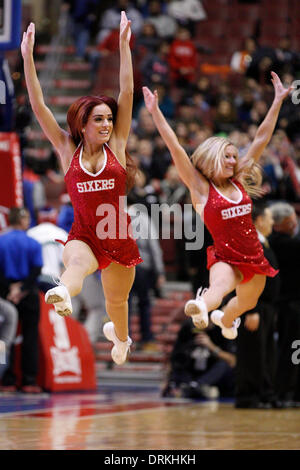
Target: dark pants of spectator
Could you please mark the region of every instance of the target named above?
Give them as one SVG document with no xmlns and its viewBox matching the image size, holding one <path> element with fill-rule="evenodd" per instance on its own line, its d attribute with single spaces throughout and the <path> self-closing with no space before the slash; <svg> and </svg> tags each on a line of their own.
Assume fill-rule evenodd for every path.
<svg viewBox="0 0 300 470">
<path fill-rule="evenodd" d="M 292 359 L 292 355 L 294 351 L 292 347 L 293 342 L 300 339 L 300 301 L 297 300 L 293 301 L 287 301 L 280 305 L 277 328 L 278 330 L 278 363 L 276 377 L 276 388 L 279 400 L 293 400 L 297 394 L 297 387 L 299 383 L 299 379 L 300 369 L 298 364 L 293 364 Z"/>
<path fill-rule="evenodd" d="M 131 315 L 132 307 L 132 299 L 135 294 L 138 300 L 138 308 L 140 319 L 141 342 L 148 342 L 153 340 L 153 336 L 151 330 L 151 307 L 150 292 L 152 288 L 153 282 L 153 274 L 152 270 L 145 269 L 138 266 L 136 268 L 136 273 L 134 282 L 129 298 L 129 312 Z"/>
<path fill-rule="evenodd" d="M 11 348 L 16 335 L 16 332 L 18 320 L 18 314 L 17 310 L 13 304 L 9 301 L 5 300 L 0 297 L 0 342 L 3 344 L 0 344 L 0 381 L 8 366 Z"/>
<path fill-rule="evenodd" d="M 257 310 L 260 315 L 259 328 L 255 331 L 250 331 L 244 327 L 245 316 L 240 317 L 242 321 L 237 339 L 237 355 L 236 378 L 236 403 L 240 405 L 254 405 L 260 402 L 269 402 L 275 400 L 274 382 L 275 364 L 275 345 L 274 336 L 276 317 L 276 310 L 274 306 L 265 302 L 260 302 L 259 307 Z"/>
<path fill-rule="evenodd" d="M 217 361 L 212 365 L 210 369 L 209 369 L 201 375 L 196 380 L 199 384 L 218 385 L 222 380 L 229 370 L 232 370 L 228 364 L 224 361 L 222 360 L 218 360 L 220 361 Z"/>
<path fill-rule="evenodd" d="M 54 288 L 58 284 L 56 284 L 51 276 L 47 275 L 40 275 L 37 280 L 39 290 L 45 293 L 50 289 Z"/>
<path fill-rule="evenodd" d="M 229 366 L 224 360 L 218 360 L 204 371 L 195 370 L 191 371 L 185 371 L 181 369 L 175 370 L 171 372 L 169 382 L 173 382 L 178 385 L 183 384 L 189 384 L 192 382 L 197 382 L 198 385 L 202 385 L 217 386 L 220 392 L 220 395 L 224 397 L 233 396 L 234 391 L 235 377 L 235 373 L 234 369 Z"/>
<path fill-rule="evenodd" d="M 38 328 L 40 311 L 39 296 L 37 291 L 32 291 L 16 306 L 19 314 L 19 321 L 21 325 L 21 331 L 23 339 L 21 349 L 21 361 L 22 385 L 34 385 L 36 382 L 38 371 Z M 16 385 L 15 366 L 15 354 L 14 347 L 12 347 L 9 365 L 2 378 L 2 385 Z"/>
</svg>

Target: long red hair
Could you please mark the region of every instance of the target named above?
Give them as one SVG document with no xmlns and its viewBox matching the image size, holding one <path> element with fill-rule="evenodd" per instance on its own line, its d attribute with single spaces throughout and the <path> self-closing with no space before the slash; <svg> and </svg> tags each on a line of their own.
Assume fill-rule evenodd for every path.
<svg viewBox="0 0 300 470">
<path fill-rule="evenodd" d="M 115 123 L 118 108 L 118 104 L 114 98 L 104 95 L 99 96 L 84 96 L 76 100 L 70 107 L 67 114 L 67 121 L 71 135 L 76 146 L 83 140 L 83 134 L 82 130 L 86 124 L 93 109 L 96 106 L 103 103 L 107 105 L 111 109 L 113 117 L 113 123 Z M 126 181 L 127 191 L 128 193 L 134 184 L 137 168 L 132 158 L 126 150 L 126 164 L 127 179 Z"/>
</svg>

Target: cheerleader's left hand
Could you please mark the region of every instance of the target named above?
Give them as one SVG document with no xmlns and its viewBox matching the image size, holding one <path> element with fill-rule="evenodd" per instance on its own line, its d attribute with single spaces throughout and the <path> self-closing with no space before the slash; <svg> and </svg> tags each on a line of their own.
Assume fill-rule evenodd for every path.
<svg viewBox="0 0 300 470">
<path fill-rule="evenodd" d="M 285 88 L 282 83 L 279 77 L 276 73 L 272 71 L 270 76 L 272 76 L 271 81 L 273 85 L 275 93 L 275 97 L 278 101 L 282 101 L 288 96 L 290 92 L 294 89 L 292 85 L 288 88 Z"/>
</svg>

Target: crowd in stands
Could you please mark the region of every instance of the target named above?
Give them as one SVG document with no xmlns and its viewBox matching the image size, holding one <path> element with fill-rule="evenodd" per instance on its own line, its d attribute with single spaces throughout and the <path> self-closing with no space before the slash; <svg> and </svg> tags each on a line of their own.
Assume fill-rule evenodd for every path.
<svg viewBox="0 0 300 470">
<path fill-rule="evenodd" d="M 64 0 L 61 7 L 72 17 L 77 59 L 92 63 L 92 85 L 94 84 L 104 58 L 118 52 L 118 34 L 120 11 L 125 10 L 132 23 L 132 48 L 136 82 L 133 121 L 128 150 L 139 169 L 135 184 L 129 195 L 130 204 L 144 204 L 150 216 L 152 203 L 182 204 L 190 202 L 186 189 L 180 180 L 167 149 L 158 133 L 142 99 L 141 84 L 158 90 L 160 108 L 172 125 L 181 143 L 189 154 L 204 140 L 215 134 L 227 136 L 243 156 L 251 143 L 258 127 L 264 118 L 273 98 L 270 71 L 277 71 L 286 87 L 300 75 L 300 52 L 292 50 L 290 38 L 285 36 L 274 48 L 260 43 L 259 37 L 249 37 L 228 60 L 228 73 L 224 75 L 202 74 L 200 58 L 205 51 L 197 37 L 195 25 L 208 17 L 201 2 L 195 0 L 169 1 L 136 1 L 120 0 L 103 12 L 97 26 L 98 33 L 92 38 L 93 9 L 100 3 L 96 0 L 85 2 Z M 250 372 L 239 378 L 240 407 L 259 407 L 266 397 L 261 392 L 265 378 L 263 370 L 257 385 L 250 373 L 265 352 L 264 335 L 256 326 L 256 337 L 243 322 L 239 344 L 229 346 L 215 335 L 213 326 L 204 333 L 195 332 L 191 323 L 188 319 L 183 326 L 171 358 L 172 370 L 168 384 L 164 392 L 165 396 L 174 396 L 180 392 L 182 396 L 199 397 L 212 397 L 213 390 L 206 390 L 205 385 L 225 387 L 225 396 L 233 391 L 232 369 L 243 370 L 247 359 L 243 347 L 258 348 L 259 354 L 246 366 Z M 282 201 L 287 202 L 295 218 L 300 209 L 300 111 L 290 96 L 282 106 L 275 132 L 261 159 L 263 175 L 263 202 L 267 204 Z M 298 401 L 300 392 L 300 376 L 289 362 L 289 350 L 293 331 L 300 335 L 296 311 L 300 319 L 300 308 L 296 286 L 289 300 L 289 325 L 284 318 L 284 287 L 280 291 L 279 307 L 275 313 L 263 306 L 267 312 L 261 315 L 267 318 L 271 311 L 274 319 L 268 322 L 268 335 L 283 332 L 276 344 L 280 367 L 285 372 L 278 375 L 274 385 L 278 394 L 267 398 L 276 407 L 279 399 L 286 403 Z M 65 198 L 60 170 L 54 165 L 52 156 L 47 167 L 46 163 L 25 161 L 25 201 L 33 219 L 45 201 L 45 181 L 57 178 L 60 189 L 57 200 L 63 201 L 56 207 L 59 213 L 54 222 L 68 232 L 73 217 L 72 208 Z M 140 249 L 150 252 L 149 265 L 140 267 L 133 292 L 139 297 L 145 343 L 154 341 L 151 331 L 149 289 L 161 286 L 165 280 L 164 253 L 156 246 L 145 246 Z M 208 280 L 205 265 L 205 248 L 196 252 L 184 252 L 182 244 L 176 243 L 176 280 L 191 281 L 194 293 L 200 285 L 206 286 Z M 285 262 L 297 263 L 300 251 L 297 230 L 287 236 L 295 241 L 295 249 L 280 257 L 281 244 L 286 242 L 285 236 L 275 238 L 278 233 L 283 235 L 274 211 L 275 227 L 277 231 L 273 237 L 275 255 L 279 255 L 279 267 L 284 270 Z M 198 371 L 205 370 L 204 363 L 210 363 L 209 383 L 193 369 L 197 362 Z M 18 113 L 20 123 L 28 124 L 30 120 L 23 108 Z M 101 306 L 93 304 L 90 308 L 97 322 Z M 243 381 L 252 382 L 246 388 L 245 396 L 253 391 L 254 395 L 244 400 Z M 281 281 L 283 286 L 291 286 L 284 271 Z M 186 378 L 177 378 L 183 370 Z M 279 385 L 285 383 L 287 389 L 281 390 Z M 20 126 L 20 132 L 24 137 L 24 127 Z M 205 242 L 209 241 L 209 234 L 205 233 Z M 265 368 L 277 366 L 264 363 Z M 272 349 L 273 344 L 268 346 L 268 355 Z M 149 266 L 151 257 L 155 266 Z M 278 315 L 280 327 L 275 323 Z M 265 327 L 262 319 L 259 328 Z M 90 290 L 95 281 L 91 279 Z M 97 339 L 91 332 L 93 342 Z"/>
</svg>

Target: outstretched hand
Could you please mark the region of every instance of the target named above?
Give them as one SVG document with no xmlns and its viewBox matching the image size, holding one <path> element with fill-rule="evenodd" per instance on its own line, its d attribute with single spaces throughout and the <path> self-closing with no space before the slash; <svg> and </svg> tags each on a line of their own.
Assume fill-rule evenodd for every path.
<svg viewBox="0 0 300 470">
<path fill-rule="evenodd" d="M 272 71 L 271 73 L 272 79 L 271 77 L 271 81 L 273 85 L 275 93 L 275 99 L 278 99 L 279 101 L 283 101 L 289 94 L 293 88 L 293 86 L 288 87 L 290 88 L 285 88 L 282 83 L 280 79 L 276 73 Z"/>
<path fill-rule="evenodd" d="M 28 27 L 26 32 L 23 33 L 23 36 L 21 46 L 21 52 L 24 60 L 27 55 L 34 53 L 33 52 L 34 45 L 35 39 L 35 25 L 34 23 L 30 23 Z"/>
<path fill-rule="evenodd" d="M 128 20 L 128 19 L 124 10 L 121 12 L 120 29 L 120 40 L 125 40 L 129 42 L 131 38 L 131 20 Z"/>
<path fill-rule="evenodd" d="M 158 104 L 158 95 L 156 89 L 153 94 L 148 87 L 144 86 L 142 89 L 144 97 L 144 99 L 147 110 L 151 113 L 157 108 Z"/>
</svg>

